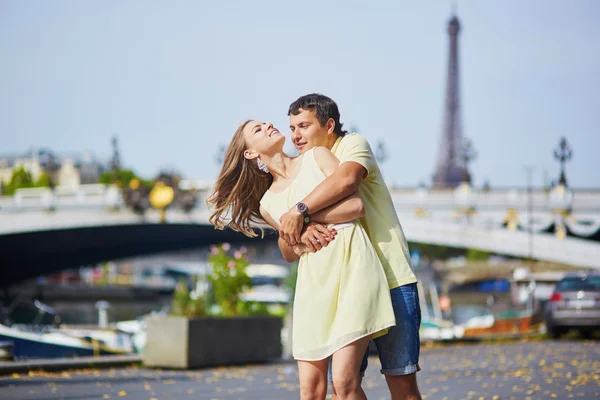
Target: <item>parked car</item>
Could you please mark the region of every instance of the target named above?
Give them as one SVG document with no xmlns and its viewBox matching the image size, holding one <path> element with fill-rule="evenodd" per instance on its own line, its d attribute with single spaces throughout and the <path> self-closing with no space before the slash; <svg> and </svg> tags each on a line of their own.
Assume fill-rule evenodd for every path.
<svg viewBox="0 0 600 400">
<path fill-rule="evenodd" d="M 578 329 L 583 336 L 590 337 L 594 334 L 594 331 L 600 330 L 600 274 L 588 272 L 583 273 L 568 275 L 558 282 L 554 291 L 547 304 L 545 318 L 548 332 L 553 338 L 557 338 L 564 333 L 571 329 Z"/>
</svg>

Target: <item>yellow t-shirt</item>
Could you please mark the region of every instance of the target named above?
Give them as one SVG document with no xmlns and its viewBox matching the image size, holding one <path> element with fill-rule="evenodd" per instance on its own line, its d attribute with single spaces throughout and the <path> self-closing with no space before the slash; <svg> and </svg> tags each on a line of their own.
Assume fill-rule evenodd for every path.
<svg viewBox="0 0 600 400">
<path fill-rule="evenodd" d="M 418 281 L 412 270 L 408 246 L 389 192 L 375 159 L 372 151 L 366 139 L 355 133 L 351 133 L 337 139 L 330 151 L 340 160 L 340 164 L 350 161 L 358 163 L 366 169 L 368 174 L 362 181 L 359 190 L 364 205 L 365 215 L 361 220 L 369 238 L 377 253 L 384 268 L 390 289 Z"/>
</svg>

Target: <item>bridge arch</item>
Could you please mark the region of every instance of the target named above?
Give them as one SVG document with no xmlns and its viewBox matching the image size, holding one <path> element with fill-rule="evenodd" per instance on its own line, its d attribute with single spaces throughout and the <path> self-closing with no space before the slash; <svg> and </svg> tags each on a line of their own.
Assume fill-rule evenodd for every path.
<svg viewBox="0 0 600 400">
<path fill-rule="evenodd" d="M 0 235 L 0 255 L 2 267 L 1 288 L 35 277 L 70 268 L 141 255 L 196 248 L 222 242 L 239 243 L 255 242 L 262 239 L 251 239 L 230 229 L 216 230 L 212 225 L 176 223 L 165 224 L 151 223 L 112 225 L 48 230 Z M 267 232 L 264 240 L 275 240 L 277 236 L 272 232 Z"/>
</svg>

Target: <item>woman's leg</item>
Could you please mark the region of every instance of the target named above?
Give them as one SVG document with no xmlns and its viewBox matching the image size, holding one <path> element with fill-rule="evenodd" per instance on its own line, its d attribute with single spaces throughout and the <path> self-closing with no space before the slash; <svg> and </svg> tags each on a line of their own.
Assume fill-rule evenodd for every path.
<svg viewBox="0 0 600 400">
<path fill-rule="evenodd" d="M 300 384 L 301 400 L 323 400 L 326 398 L 327 390 L 327 380 L 328 358 L 327 359 L 316 361 L 298 361 L 299 374 Z"/>
<path fill-rule="evenodd" d="M 342 400 L 367 400 L 366 396 L 361 387 L 361 382 L 360 367 L 371 337 L 369 336 L 357 340 L 337 351 L 333 354 L 332 369 L 333 385 L 337 399 Z"/>
</svg>

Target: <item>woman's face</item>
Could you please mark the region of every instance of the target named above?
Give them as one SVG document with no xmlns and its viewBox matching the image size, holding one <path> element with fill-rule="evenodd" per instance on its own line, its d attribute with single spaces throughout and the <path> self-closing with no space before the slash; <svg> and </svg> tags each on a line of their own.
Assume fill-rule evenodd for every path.
<svg viewBox="0 0 600 400">
<path fill-rule="evenodd" d="M 247 149 L 247 151 L 251 151 L 265 155 L 270 155 L 282 150 L 286 138 L 270 123 L 266 123 L 252 120 L 243 128 L 243 134 Z"/>
</svg>

